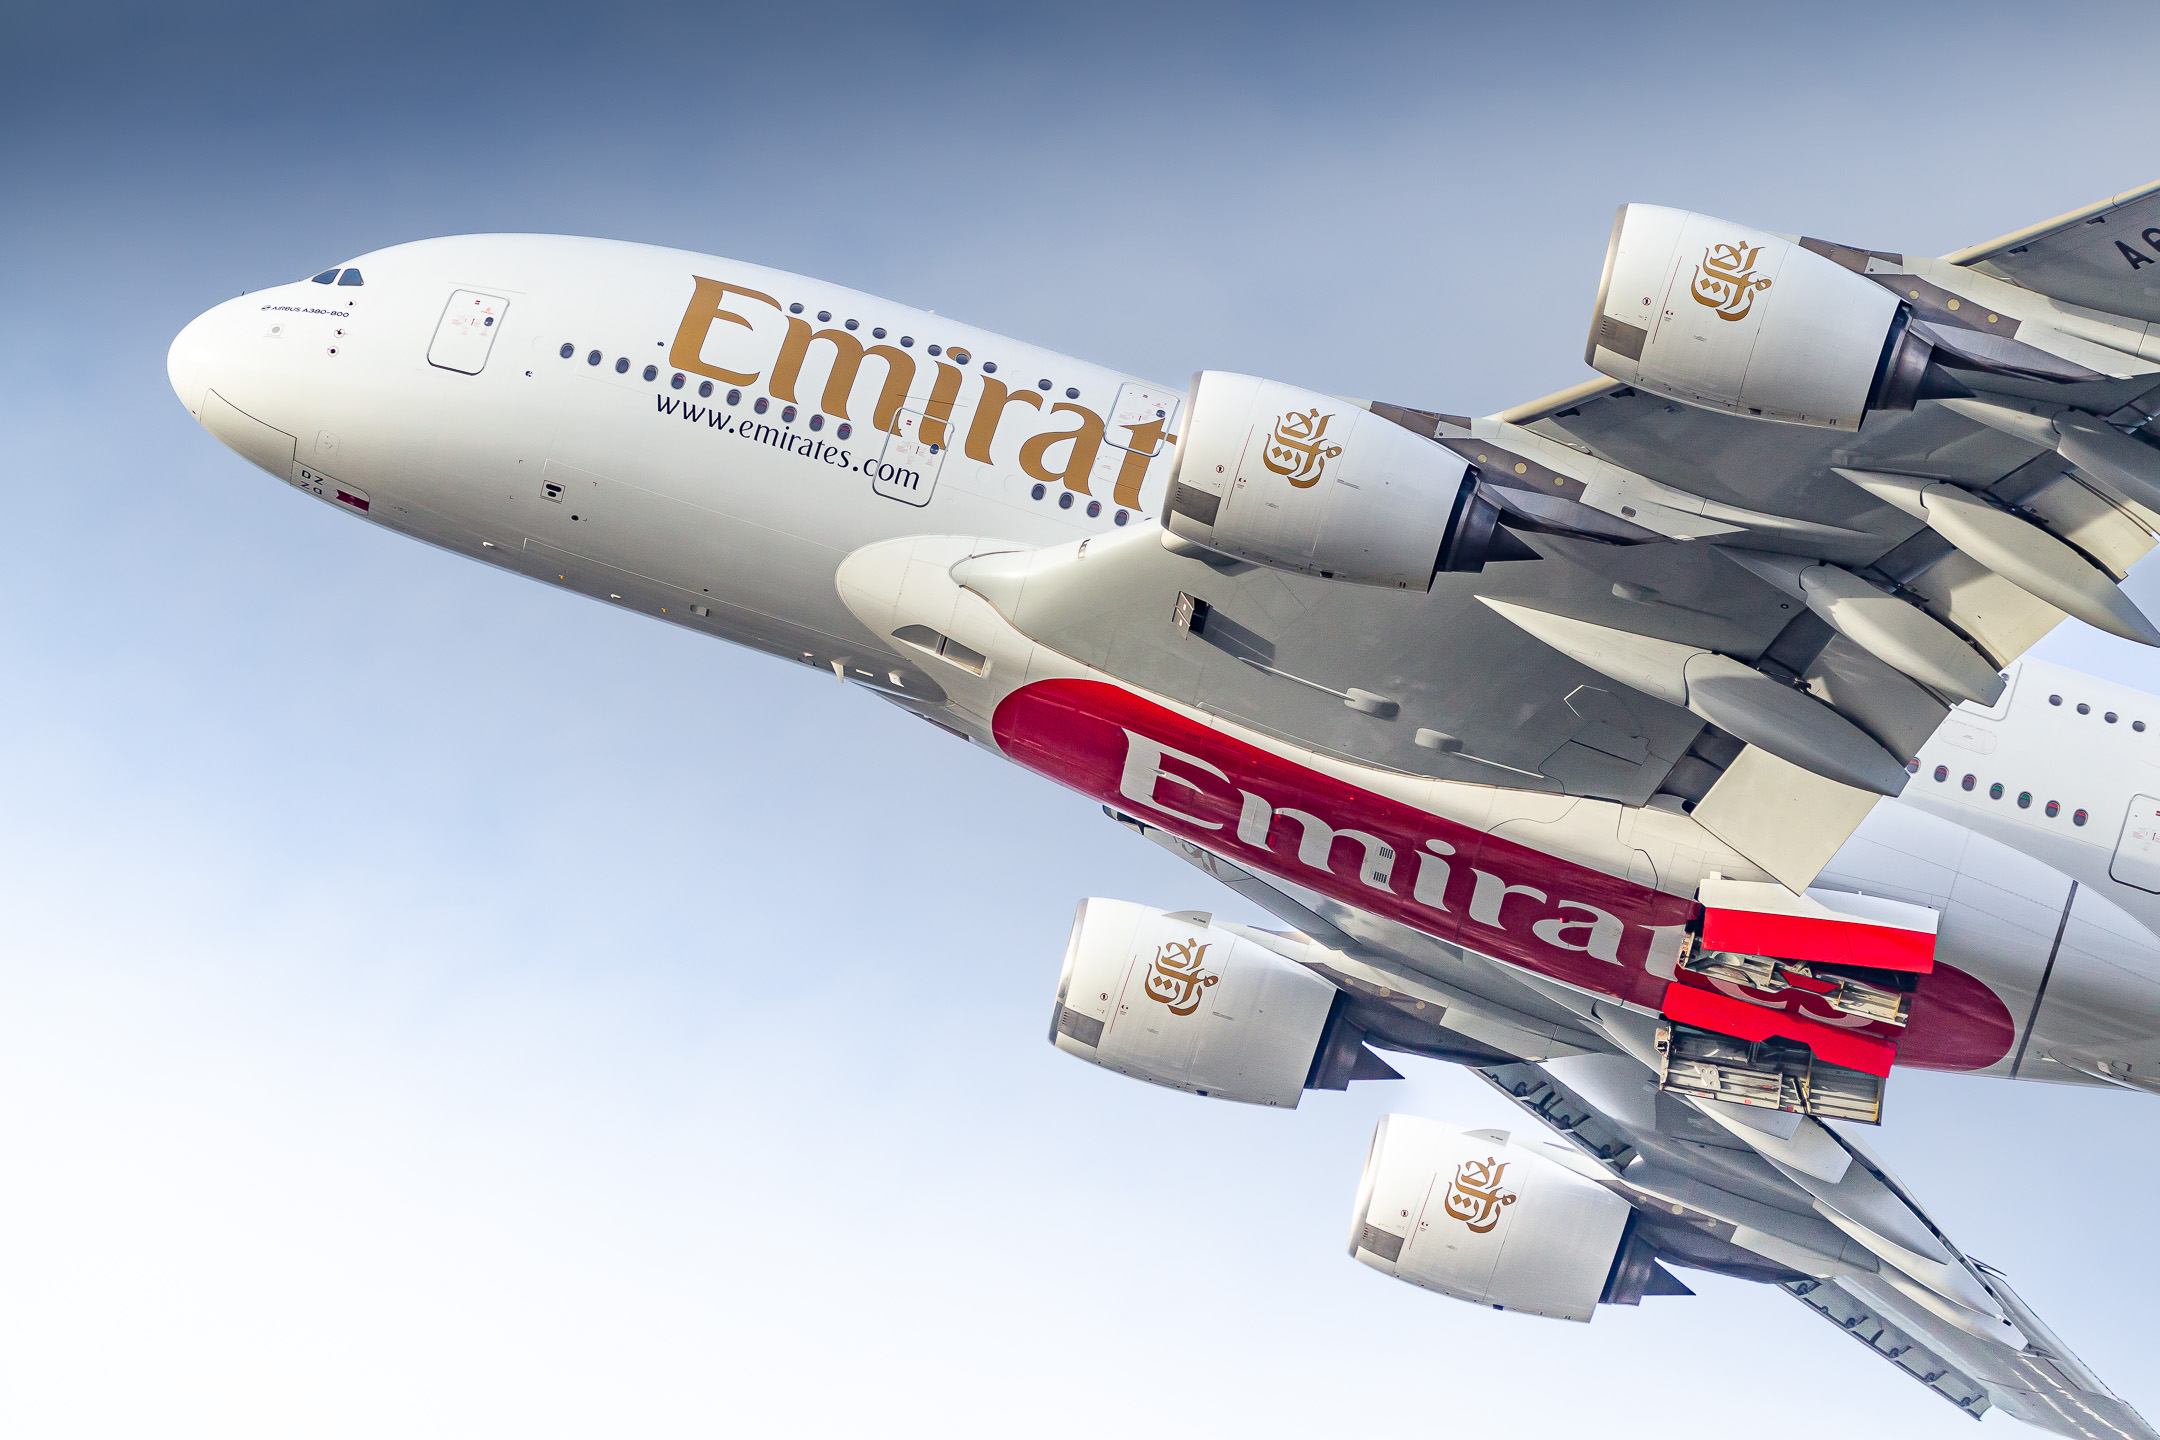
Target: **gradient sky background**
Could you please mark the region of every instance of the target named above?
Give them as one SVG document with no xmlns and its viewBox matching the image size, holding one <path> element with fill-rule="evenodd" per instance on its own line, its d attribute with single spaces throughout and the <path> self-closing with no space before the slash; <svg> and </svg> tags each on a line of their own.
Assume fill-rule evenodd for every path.
<svg viewBox="0 0 2160 1440">
<path fill-rule="evenodd" d="M 388 243 L 446 233 L 535 229 L 658 242 L 804 271 L 1170 382 L 1208 365 L 1449 411 L 1487 412 L 1573 383 L 1613 207 L 1644 199 L 1876 247 L 1942 254 L 2153 178 L 2152 10 L 2095 6 L 952 7 L 236 5 L 0 9 L 0 1143 L 0 1430 L 12 1437 L 852 1434 L 1494 1434 L 1964 1436 L 1966 1419 L 1777 1292 L 1691 1275 L 1702 1297 L 1605 1310 L 1586 1328 L 1480 1311 L 1379 1278 L 1342 1252 L 1372 1122 L 1391 1109 L 1514 1126 L 1516 1111 L 1444 1066 L 1267 1114 L 1149 1089 L 1059 1056 L 1042 1038 L 1072 905 L 1087 893 L 1248 913 L 1083 801 L 823 678 L 482 569 L 351 521 L 268 480 L 194 426 L 165 383 L 169 338 L 202 308 Z M 2124 1397 L 2160 1419 L 2152 1355 L 2154 1099 L 1899 1073 L 1879 1144 L 1957 1239 L 1998 1267 Z M 2160 691 L 2154 656 L 2079 629 L 2039 653 Z"/>
</svg>

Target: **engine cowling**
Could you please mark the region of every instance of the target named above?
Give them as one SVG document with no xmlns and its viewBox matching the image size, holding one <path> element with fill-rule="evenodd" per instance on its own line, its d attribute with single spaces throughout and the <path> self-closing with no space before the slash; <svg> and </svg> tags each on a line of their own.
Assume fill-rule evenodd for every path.
<svg viewBox="0 0 2160 1440">
<path fill-rule="evenodd" d="M 1477 569 L 1483 564 L 1497 512 L 1475 510 L 1476 478 L 1460 458 L 1430 440 L 1358 405 L 1278 382 L 1223 371 L 1195 375 L 1162 519 L 1167 532 L 1226 554 L 1276 568 L 1361 584 L 1425 591 L 1439 569 Z M 1449 556 L 1450 541 L 1459 537 L 1478 553 Z"/>
<path fill-rule="evenodd" d="M 1969 394 L 1931 369 L 1932 345 L 1908 321 L 1897 296 L 1839 263 L 1777 236 L 1720 219 L 1666 207 L 1632 204 L 1621 207 L 1616 219 L 1586 353 L 1587 363 L 1614 379 L 1696 405 L 1756 418 L 1853 430 L 1871 409 L 1906 409 L 1932 393 Z"/>
<path fill-rule="evenodd" d="M 1294 1108 L 1322 1060 L 1337 992 L 1332 984 L 1262 946 L 1212 926 L 1204 915 L 1170 913 L 1126 901 L 1089 898 L 1077 908 L 1048 1036 L 1060 1050 L 1122 1074 L 1189 1093 L 1255 1104 Z"/>
<path fill-rule="evenodd" d="M 1404 1114 L 1383 1117 L 1374 1135 L 1353 1214 L 1349 1247 L 1355 1259 L 1383 1273 L 1472 1303 L 1578 1321 L 1589 1321 L 1613 1274 L 1632 1207 L 1610 1191 L 1523 1146 L 1513 1145 L 1505 1131 L 1462 1131 L 1434 1120 Z"/>
</svg>

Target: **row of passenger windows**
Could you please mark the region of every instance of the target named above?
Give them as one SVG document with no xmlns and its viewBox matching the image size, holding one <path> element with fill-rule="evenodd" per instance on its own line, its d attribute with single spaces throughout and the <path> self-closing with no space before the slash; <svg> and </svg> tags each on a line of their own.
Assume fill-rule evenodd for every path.
<svg viewBox="0 0 2160 1440">
<path fill-rule="evenodd" d="M 1060 509 L 1071 509 L 1075 504 L 1075 492 L 1068 489 L 1060 492 L 1057 503 Z M 585 364 L 598 368 L 606 358 L 600 349 L 592 349 L 586 353 Z M 646 364 L 641 371 L 642 380 L 656 383 L 661 372 L 656 365 Z M 1084 511 L 1088 518 L 1099 518 L 1103 508 L 1101 501 L 1090 498 Z M 613 368 L 617 374 L 628 374 L 633 365 L 627 356 L 615 358 Z M 682 390 L 688 379 L 683 372 L 672 372 L 668 382 L 671 389 Z M 566 341 L 559 348 L 559 357 L 569 361 L 577 355 L 577 345 Z M 700 398 L 711 398 L 715 388 L 711 380 L 699 382 L 696 393 Z M 1031 487 L 1030 499 L 1044 501 L 1048 492 L 1046 485 L 1038 482 Z M 798 414 L 797 406 L 790 404 L 783 407 L 780 418 L 786 423 L 793 423 Z M 756 397 L 752 408 L 756 414 L 767 414 L 771 403 L 767 397 Z M 836 439 L 850 439 L 852 429 L 850 422 L 842 421 L 835 428 Z M 821 432 L 827 418 L 821 414 L 813 414 L 808 421 L 808 429 Z M 1130 522 L 1130 511 L 1119 507 L 1114 513 L 1113 524 L 1123 526 Z M 724 397 L 729 406 L 739 405 L 743 391 L 731 388 Z M 820 321 L 829 320 L 829 312 L 819 312 Z M 1078 389 L 1069 389 L 1068 395 L 1078 397 Z M 1051 382 L 1043 380 L 1040 384 L 1047 389 Z M 846 323 L 852 328 L 857 323 L 851 320 Z M 995 368 L 986 362 L 986 371 Z M 882 328 L 874 333 L 881 336 Z"/>
<path fill-rule="evenodd" d="M 948 358 L 958 364 L 967 365 L 973 356 L 961 347 L 950 347 Z M 871 338 L 881 340 L 887 338 L 888 332 L 884 326 L 872 328 Z M 858 319 L 850 318 L 843 321 L 845 329 L 852 332 L 861 328 Z M 927 353 L 934 356 L 948 353 L 943 347 L 933 343 L 927 347 Z M 801 302 L 795 302 L 789 306 L 789 314 L 801 316 L 805 308 Z M 820 310 L 816 317 L 819 323 L 830 323 L 832 316 L 830 311 Z M 903 348 L 912 348 L 915 342 L 913 336 L 901 336 L 900 343 Z M 996 362 L 985 361 L 983 368 L 986 373 L 996 374 Z"/>
<path fill-rule="evenodd" d="M 1070 510 L 1075 504 L 1075 492 L 1067 488 L 1059 493 L 1058 508 Z M 1091 519 L 1100 517 L 1103 507 L 1099 500 L 1090 498 L 1085 508 L 1085 515 Z M 1047 488 L 1045 484 L 1038 482 L 1031 487 L 1030 498 L 1039 502 L 1046 498 Z M 1114 514 L 1114 525 L 1123 526 L 1129 522 L 1130 514 L 1125 508 L 1118 508 Z"/>
<path fill-rule="evenodd" d="M 2044 804 L 2043 813 L 2049 818 L 2057 818 L 2062 810 L 2061 802 L 2051 799 Z M 1989 785 L 1988 796 L 1991 800 L 2002 800 L 2006 788 L 2000 781 Z M 1969 792 L 1976 788 L 1977 776 L 1967 772 L 1960 780 L 1960 789 Z M 2017 794 L 2016 803 L 2020 809 L 2030 808 L 2033 802 L 2032 791 L 2024 791 Z M 2081 827 L 2088 823 L 2089 815 L 2087 810 L 2080 808 L 2073 811 L 2072 824 Z M 1949 780 L 1949 766 L 1937 765 L 1933 771 L 1933 779 L 1939 784 Z M 1908 763 L 1908 771 L 1918 772 L 1918 761 Z"/>
<path fill-rule="evenodd" d="M 2061 802 L 2051 799 L 2044 803 L 2043 812 L 2047 818 L 2058 818 L 2062 809 Z M 1947 783 L 1951 774 L 1948 765 L 1936 765 L 1931 776 L 1936 783 Z M 1977 787 L 1977 775 L 1966 772 L 1959 781 L 1961 790 L 1971 792 Z M 2021 791 L 2015 799 L 2019 809 L 2029 809 L 2034 801 L 2032 791 Z M 2072 824 L 2081 827 L 2088 823 L 2090 812 L 2082 808 L 2072 811 Z M 2006 792 L 2003 783 L 1995 782 L 1988 787 L 1988 799 L 2001 800 Z M 2121 717 L 2115 711 L 2105 711 L 2101 717 L 2106 724 L 2118 724 Z M 2079 701 L 2074 707 L 2077 715 L 2086 716 L 2092 713 L 2091 704 Z M 2061 694 L 2050 694 L 2047 699 L 2050 706 L 2059 707 L 2065 703 Z M 2132 731 L 2143 733 L 2148 726 L 2142 719 L 2131 721 Z M 1920 767 L 1917 760 L 1907 765 L 1909 773 L 1917 773 Z"/>
<path fill-rule="evenodd" d="M 968 365 L 973 358 L 971 352 L 960 346 L 945 347 L 935 343 L 926 345 L 926 352 L 933 357 L 941 356 L 959 365 Z M 1066 386 L 1063 393 L 1068 400 L 1078 400 L 1082 394 L 1078 387 Z M 882 326 L 875 326 L 870 333 L 874 340 L 888 339 L 888 330 Z M 1039 390 L 1048 392 L 1056 388 L 1050 378 L 1040 378 L 1036 383 Z M 842 322 L 846 330 L 852 332 L 860 329 L 860 320 L 848 317 Z M 830 323 L 833 317 L 830 310 L 819 310 L 815 317 L 820 324 Z M 995 375 L 999 368 L 996 362 L 985 360 L 981 368 L 985 374 Z M 787 309 L 791 315 L 801 316 L 806 308 L 801 302 L 792 302 Z M 916 337 L 904 335 L 899 337 L 899 344 L 904 348 L 913 348 Z"/>
<path fill-rule="evenodd" d="M 2075 707 L 2076 713 L 2082 716 L 2091 714 L 2091 706 L 2085 702 L 2078 702 Z M 2103 714 L 2104 723 L 2113 724 L 2118 723 L 2119 717 L 2116 712 L 2108 711 Z M 2049 705 L 2059 707 L 2064 703 L 2060 694 L 2051 694 L 2048 698 Z M 2133 731 L 2142 732 L 2146 729 L 2146 723 L 2142 720 L 2133 720 L 2132 725 Z"/>
<path fill-rule="evenodd" d="M 349 268 L 333 268 L 312 277 L 313 283 L 328 285 L 333 283 L 345 286 L 360 286 L 364 284 L 360 269 Z"/>
<path fill-rule="evenodd" d="M 657 366 L 649 364 L 642 368 L 641 377 L 648 382 L 656 382 L 661 372 Z M 669 380 L 670 389 L 682 390 L 687 382 L 687 376 L 681 372 L 673 372 Z M 696 393 L 701 398 L 712 398 L 715 388 L 711 380 L 699 382 Z M 740 404 L 744 394 L 739 388 L 730 388 L 724 398 L 729 407 Z M 756 397 L 752 408 L 757 415 L 768 413 L 771 402 L 767 397 Z M 629 374 L 632 362 L 626 357 L 617 357 L 613 367 L 617 374 Z M 807 423 L 811 431 L 823 431 L 827 417 L 814 413 Z M 783 407 L 781 417 L 784 423 L 793 423 L 798 414 L 797 406 L 790 404 Z M 850 438 L 853 426 L 842 420 L 835 429 L 836 438 L 843 440 Z M 586 364 L 597 368 L 605 358 L 600 349 L 587 352 Z M 567 361 L 576 355 L 576 345 L 566 342 L 559 349 L 559 356 Z"/>
</svg>

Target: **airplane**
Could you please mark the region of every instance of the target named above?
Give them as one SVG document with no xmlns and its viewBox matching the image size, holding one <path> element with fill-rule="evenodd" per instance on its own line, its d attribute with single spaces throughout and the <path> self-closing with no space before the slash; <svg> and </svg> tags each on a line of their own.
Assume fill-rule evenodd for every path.
<svg viewBox="0 0 2160 1440">
<path fill-rule="evenodd" d="M 173 340 L 168 375 L 187 410 L 225 446 L 328 507 L 496 567 L 824 672 L 1070 788 L 1282 922 L 1272 929 L 1097 897 L 1080 902 L 1048 1026 L 1054 1047 L 1111 1071 L 1204 1097 L 1289 1109 L 1308 1091 L 1398 1076 L 1386 1054 L 1464 1065 L 1524 1111 L 1523 1133 L 1393 1114 L 1375 1132 L 1346 1244 L 1360 1264 L 1461 1301 L 1564 1320 L 1688 1291 L 1676 1269 L 1775 1284 L 1975 1419 L 1992 1408 L 2065 1437 L 2156 1437 L 1991 1269 L 1963 1252 L 1867 1142 L 1896 1068 L 2160 1092 L 2160 699 L 2026 656 L 2066 616 L 2149 646 L 2160 633 L 2118 585 L 2160 531 L 2160 183 L 1938 259 L 1854 247 L 1641 203 L 1617 213 L 1584 352 L 1598 379 L 1482 418 L 1330 395 L 1242 373 L 1204 370 L 1178 390 L 833 284 L 710 255 L 588 238 L 487 234 L 404 243 L 214 306 Z"/>
</svg>

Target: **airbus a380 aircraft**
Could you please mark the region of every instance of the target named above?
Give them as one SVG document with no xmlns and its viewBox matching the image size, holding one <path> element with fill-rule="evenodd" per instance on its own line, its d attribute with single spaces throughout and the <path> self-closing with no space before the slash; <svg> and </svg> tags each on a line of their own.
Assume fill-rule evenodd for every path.
<svg viewBox="0 0 2160 1440">
<path fill-rule="evenodd" d="M 1348 1248 L 1365 1265 L 1456 1298 L 1563 1319 L 1686 1290 L 1667 1265 L 1774 1283 L 1974 1417 L 1994 1406 L 2060 1435 L 2155 1437 L 1989 1268 L 1965 1255 L 1857 1135 L 1880 1117 L 1894 1067 L 2160 1091 L 2160 700 L 2019 656 L 2067 615 L 2150 645 L 2160 634 L 2116 586 L 2160 528 L 2160 184 L 1939 260 L 1863 250 L 1640 204 L 1617 216 L 1586 353 L 1605 378 L 1484 419 L 1337 398 L 1235 373 L 1201 372 L 1182 393 L 817 280 L 704 255 L 586 239 L 483 235 L 406 244 L 215 307 L 173 342 L 169 375 L 188 410 L 233 450 L 331 507 L 518 573 L 823 670 L 1067 785 L 1288 923 L 1273 932 L 1096 898 L 1080 904 L 1049 1028 L 1058 1049 L 1131 1076 L 1215 1098 L 1294 1108 L 1303 1090 L 1395 1075 L 1375 1049 L 1468 1065 L 1558 1138 L 1384 1120 L 1358 1190 Z"/>
</svg>

